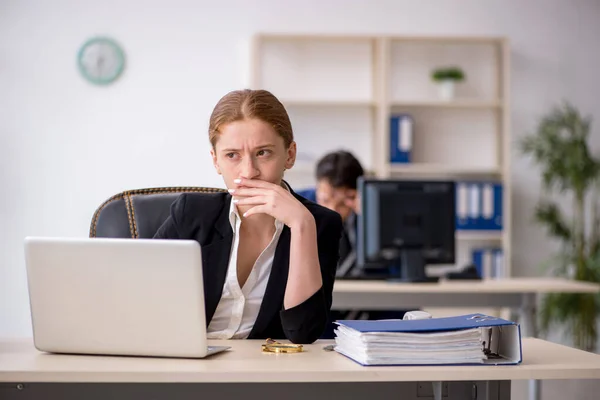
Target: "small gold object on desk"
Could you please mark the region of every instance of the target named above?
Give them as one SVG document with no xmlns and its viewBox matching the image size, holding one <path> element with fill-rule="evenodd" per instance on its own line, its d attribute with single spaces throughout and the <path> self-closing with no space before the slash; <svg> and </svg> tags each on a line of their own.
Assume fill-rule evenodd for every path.
<svg viewBox="0 0 600 400">
<path fill-rule="evenodd" d="M 298 353 L 303 351 L 303 344 L 286 344 L 280 343 L 272 339 L 268 338 L 265 344 L 262 344 L 262 352 L 269 353 Z"/>
</svg>

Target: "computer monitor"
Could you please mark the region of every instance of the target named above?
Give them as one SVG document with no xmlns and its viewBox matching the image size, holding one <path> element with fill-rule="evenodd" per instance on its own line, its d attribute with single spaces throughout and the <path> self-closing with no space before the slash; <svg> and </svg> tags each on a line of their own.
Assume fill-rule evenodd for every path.
<svg viewBox="0 0 600 400">
<path fill-rule="evenodd" d="M 358 182 L 361 207 L 358 217 L 357 254 L 357 266 L 359 270 L 371 269 L 375 266 L 381 270 L 386 269 L 389 279 L 414 282 L 430 282 L 438 279 L 426 276 L 425 269 L 426 264 L 451 264 L 455 262 L 455 183 L 450 181 L 382 180 L 361 177 Z"/>
</svg>

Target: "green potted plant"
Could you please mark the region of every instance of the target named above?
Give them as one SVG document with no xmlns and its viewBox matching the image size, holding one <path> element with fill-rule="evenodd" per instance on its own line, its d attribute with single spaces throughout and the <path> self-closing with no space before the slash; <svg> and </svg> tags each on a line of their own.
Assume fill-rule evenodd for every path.
<svg viewBox="0 0 600 400">
<path fill-rule="evenodd" d="M 521 151 L 532 158 L 541 171 L 544 193 L 535 210 L 535 220 L 546 228 L 548 235 L 560 242 L 560 252 L 549 259 L 545 264 L 554 275 L 581 281 L 600 283 L 600 159 L 591 154 L 588 144 L 591 118 L 584 118 L 570 103 L 564 103 L 542 118 L 535 132 L 523 138 L 520 142 Z M 597 326 L 600 309 L 600 295 L 559 293 L 545 296 L 541 305 L 540 314 L 542 332 L 547 332 L 550 327 L 561 325 L 572 335 L 574 345 L 582 350 L 595 351 L 598 337 Z"/>
<path fill-rule="evenodd" d="M 465 74 L 461 68 L 453 66 L 446 67 L 440 67 L 433 70 L 431 74 L 432 80 L 437 83 L 440 98 L 447 101 L 454 99 L 455 87 L 455 83 L 464 81 L 465 77 Z"/>
</svg>

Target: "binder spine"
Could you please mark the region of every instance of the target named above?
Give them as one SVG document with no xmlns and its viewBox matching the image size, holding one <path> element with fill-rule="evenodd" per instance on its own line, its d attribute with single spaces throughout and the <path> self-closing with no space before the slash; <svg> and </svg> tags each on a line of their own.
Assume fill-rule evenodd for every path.
<svg viewBox="0 0 600 400">
<path fill-rule="evenodd" d="M 503 227 L 503 195 L 502 184 L 495 182 L 456 182 L 456 230 L 484 230 L 501 231 Z"/>
<path fill-rule="evenodd" d="M 477 248 L 472 250 L 472 262 L 476 269 L 479 276 L 483 279 L 492 279 L 503 278 L 505 274 L 503 251 L 501 248 Z"/>
<path fill-rule="evenodd" d="M 476 183 L 469 184 L 469 188 L 468 209 L 469 209 L 467 223 L 468 221 L 468 229 L 480 229 L 481 211 L 481 194 L 480 185 Z"/>
<path fill-rule="evenodd" d="M 409 115 L 397 115 L 390 118 L 390 163 L 411 163 L 411 153 L 413 141 L 414 119 Z"/>
<path fill-rule="evenodd" d="M 465 229 L 468 225 L 468 200 L 469 202 L 468 193 L 468 187 L 466 183 L 456 183 L 456 229 Z"/>
</svg>

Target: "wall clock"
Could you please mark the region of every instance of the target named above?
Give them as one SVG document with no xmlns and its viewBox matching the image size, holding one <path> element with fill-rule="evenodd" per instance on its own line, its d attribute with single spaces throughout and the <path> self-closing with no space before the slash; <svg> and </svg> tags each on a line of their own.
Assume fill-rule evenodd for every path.
<svg viewBox="0 0 600 400">
<path fill-rule="evenodd" d="M 119 44 L 111 38 L 105 37 L 95 37 L 85 42 L 81 47 L 78 53 L 77 62 L 79 70 L 83 77 L 90 82 L 97 85 L 107 85 L 115 81 L 121 74 L 125 65 L 125 55 L 123 50 Z"/>
</svg>

